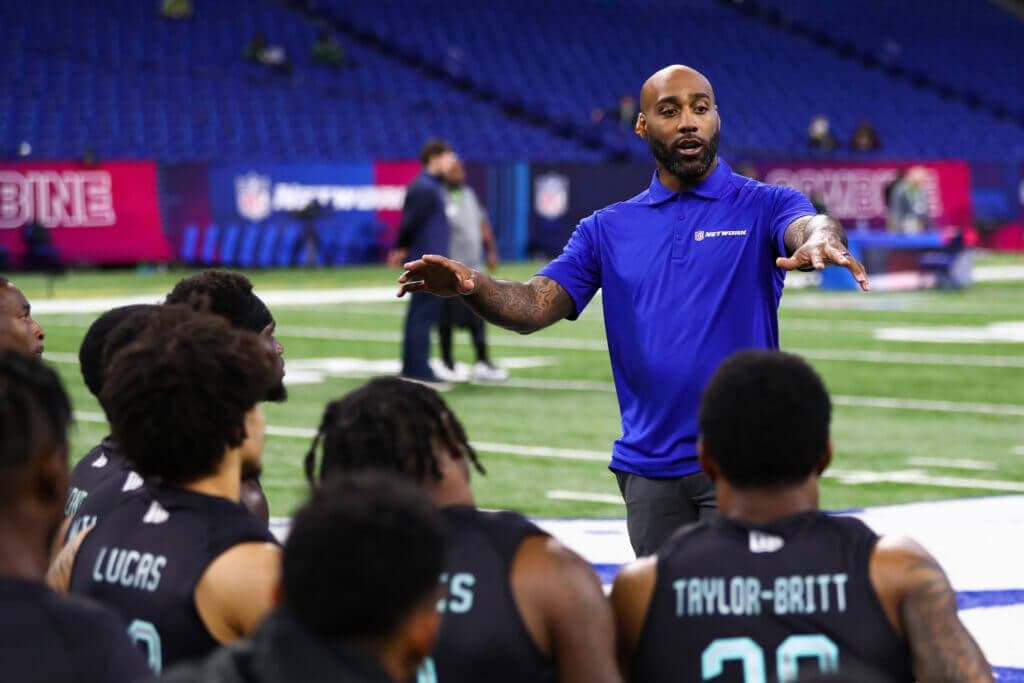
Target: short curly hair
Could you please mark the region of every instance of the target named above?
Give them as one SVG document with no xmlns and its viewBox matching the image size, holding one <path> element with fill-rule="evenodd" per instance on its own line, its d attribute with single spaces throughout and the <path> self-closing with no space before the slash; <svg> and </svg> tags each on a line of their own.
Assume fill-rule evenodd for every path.
<svg viewBox="0 0 1024 683">
<path fill-rule="evenodd" d="M 132 340 L 138 334 L 136 329 L 131 336 L 117 335 L 119 344 L 117 349 L 112 348 L 109 341 L 116 330 L 127 320 L 138 313 L 155 309 L 155 305 L 135 304 L 110 309 L 99 317 L 91 324 L 83 338 L 79 351 L 79 361 L 81 373 L 86 386 L 94 396 L 99 397 L 102 390 L 106 355 L 111 351 L 115 351 Z"/>
<path fill-rule="evenodd" d="M 253 332 L 232 328 L 223 317 L 193 311 L 180 306 L 164 305 L 148 315 L 142 335 L 113 355 L 109 362 L 101 398 L 111 424 L 113 435 L 126 455 L 144 477 L 158 477 L 170 483 L 185 484 L 217 471 L 226 449 L 239 446 L 246 439 L 245 416 L 262 399 L 276 378 L 273 355 Z"/>
<path fill-rule="evenodd" d="M 442 516 L 423 491 L 406 479 L 381 472 L 365 472 L 336 478 L 314 490 L 309 501 L 295 513 L 291 529 L 283 551 L 281 588 L 284 606 L 305 627 L 325 640 L 389 637 L 420 603 L 437 600 L 438 577 L 444 568 L 445 542 Z"/>
<path fill-rule="evenodd" d="M 197 310 L 205 310 L 226 318 L 234 327 L 258 333 L 273 322 L 273 317 L 265 304 L 253 291 L 252 283 L 244 274 L 222 270 L 209 269 L 183 279 L 177 283 L 166 299 L 166 303 L 187 305 Z"/>
</svg>

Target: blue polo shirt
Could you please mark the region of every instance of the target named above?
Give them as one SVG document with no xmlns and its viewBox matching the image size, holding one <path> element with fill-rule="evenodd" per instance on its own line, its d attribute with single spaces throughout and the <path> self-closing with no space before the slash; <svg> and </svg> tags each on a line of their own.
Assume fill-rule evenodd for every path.
<svg viewBox="0 0 1024 683">
<path fill-rule="evenodd" d="M 539 273 L 558 282 L 575 301 L 574 320 L 601 288 L 608 346 L 621 415 L 622 435 L 614 444 L 610 468 L 651 478 L 679 477 L 699 471 L 696 456 L 699 404 L 703 389 L 720 362 L 736 351 L 749 348 L 779 348 L 777 311 L 786 273 L 774 265 L 775 258 L 786 253 L 783 233 L 792 220 L 817 213 L 804 195 L 790 188 L 763 184 L 738 175 L 720 158 L 716 170 L 698 187 L 678 194 L 662 186 L 656 172 L 648 189 L 637 196 L 598 211 L 579 223 L 563 252 Z"/>
</svg>

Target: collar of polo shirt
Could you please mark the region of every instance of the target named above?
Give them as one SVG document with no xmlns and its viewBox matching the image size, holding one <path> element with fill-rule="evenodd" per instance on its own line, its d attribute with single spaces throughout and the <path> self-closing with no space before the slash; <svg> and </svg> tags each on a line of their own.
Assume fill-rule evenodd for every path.
<svg viewBox="0 0 1024 683">
<path fill-rule="evenodd" d="M 719 199 L 724 196 L 729 186 L 732 175 L 732 168 L 719 156 L 717 167 L 704 181 L 697 186 L 683 192 L 710 199 Z M 652 181 L 649 187 L 649 204 L 654 205 L 663 203 L 679 195 L 666 187 L 659 181 L 657 169 L 653 174 Z"/>
</svg>

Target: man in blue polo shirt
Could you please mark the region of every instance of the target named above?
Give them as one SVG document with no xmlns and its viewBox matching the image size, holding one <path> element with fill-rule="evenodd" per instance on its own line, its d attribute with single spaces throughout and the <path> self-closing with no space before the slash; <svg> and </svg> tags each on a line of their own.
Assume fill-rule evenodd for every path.
<svg viewBox="0 0 1024 683">
<path fill-rule="evenodd" d="M 424 145 L 421 152 L 422 171 L 407 188 L 396 245 L 388 257 L 388 265 L 398 267 L 411 254 L 448 254 L 450 230 L 445 207 L 443 179 L 454 161 L 455 157 L 449 145 L 439 139 L 430 139 Z M 438 324 L 442 309 L 441 301 L 424 293 L 413 294 L 408 307 L 404 326 L 402 356 L 402 375 L 410 379 L 426 382 L 442 389 L 444 385 L 429 366 L 430 346 L 430 330 Z"/>
<path fill-rule="evenodd" d="M 607 207 L 581 221 L 561 255 L 527 283 L 501 281 L 434 254 L 405 264 L 399 294 L 429 292 L 442 296 L 462 295 L 467 304 L 487 320 L 525 334 L 565 318 L 576 319 L 600 287 L 612 368 L 621 411 L 623 435 L 614 444 L 611 464 L 625 501 L 630 538 L 637 555 L 652 554 L 677 526 L 715 513 L 714 489 L 696 463 L 697 417 L 701 392 L 721 360 L 744 348 L 779 348 L 777 310 L 787 269 L 822 269 L 831 262 L 849 269 L 865 291 L 869 288 L 864 268 L 846 250 L 846 235 L 837 220 L 817 214 L 805 196 L 790 188 L 765 185 L 735 174 L 718 155 L 720 120 L 712 86 L 700 72 L 677 64 L 655 73 L 643 86 L 636 133 L 648 142 L 658 166 L 648 189 L 634 198 Z"/>
</svg>

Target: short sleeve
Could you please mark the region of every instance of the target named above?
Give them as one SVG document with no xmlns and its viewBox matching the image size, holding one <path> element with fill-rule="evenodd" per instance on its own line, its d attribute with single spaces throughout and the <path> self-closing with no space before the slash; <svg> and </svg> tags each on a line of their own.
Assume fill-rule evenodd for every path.
<svg viewBox="0 0 1024 683">
<path fill-rule="evenodd" d="M 773 190 L 775 195 L 771 220 L 771 236 L 779 256 L 788 256 L 785 244 L 785 230 L 795 220 L 802 217 L 816 215 L 817 213 L 810 201 L 801 191 L 785 186 L 774 186 Z"/>
<path fill-rule="evenodd" d="M 573 320 L 577 319 L 601 286 L 601 268 L 597 245 L 596 214 L 586 218 L 579 223 L 560 255 L 541 270 L 539 275 L 548 277 L 559 283 L 573 299 L 575 310 L 567 319 Z"/>
</svg>

